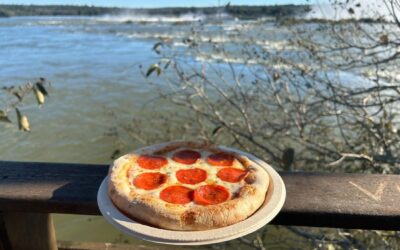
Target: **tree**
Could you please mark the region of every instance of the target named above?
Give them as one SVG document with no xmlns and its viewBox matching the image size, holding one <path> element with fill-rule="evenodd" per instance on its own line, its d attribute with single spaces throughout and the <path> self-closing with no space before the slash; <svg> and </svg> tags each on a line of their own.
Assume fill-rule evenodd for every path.
<svg viewBox="0 0 400 250">
<path fill-rule="evenodd" d="M 24 101 L 31 93 L 34 95 L 40 108 L 45 102 L 46 97 L 48 94 L 46 87 L 51 84 L 44 78 L 40 78 L 33 84 L 29 82 L 23 85 L 17 86 L 6 86 L 2 87 L 3 93 L 4 95 L 1 96 L 5 104 L 5 105 L 0 111 L 0 122 L 12 124 L 13 123 L 9 115 L 11 111 L 15 111 L 16 117 L 16 122 L 18 125 L 19 130 L 30 132 L 31 129 L 28 117 L 20 110 L 23 106 Z"/>
<path fill-rule="evenodd" d="M 159 103 L 173 103 L 177 108 L 173 110 L 165 110 L 152 116 L 152 121 L 164 129 L 155 134 L 147 132 L 147 122 L 136 119 L 124 130 L 143 143 L 175 139 L 199 138 L 239 148 L 259 156 L 278 168 L 289 170 L 365 172 L 378 173 L 400 173 L 399 162 L 400 133 L 397 128 L 399 120 L 400 80 L 396 72 L 399 64 L 400 44 L 400 24 L 399 20 L 400 4 L 395 0 L 384 0 L 384 5 L 392 19 L 384 20 L 380 17 L 373 21 L 365 22 L 355 19 L 310 22 L 298 19 L 290 26 L 280 26 L 281 30 L 290 33 L 285 42 L 274 47 L 266 47 L 264 27 L 269 25 L 262 20 L 239 28 L 235 34 L 213 33 L 204 25 L 192 27 L 191 34 L 183 40 L 187 47 L 185 51 L 178 50 L 166 41 L 159 41 L 157 53 L 162 54 L 162 59 L 147 70 L 142 73 L 159 92 Z M 287 230 L 310 241 L 316 247 L 347 249 L 353 247 L 362 249 L 366 246 L 388 247 L 392 244 L 398 244 L 398 232 L 376 232 L 356 230 L 309 230 L 289 226 Z M 356 14 L 362 3 L 351 1 L 332 1 L 332 6 L 346 11 L 352 15 Z M 261 230 L 252 236 L 256 240 L 240 239 L 243 244 L 249 244 L 257 248 L 263 248 L 262 238 L 265 233 Z M 200 60 L 195 62 L 187 58 L 188 53 Z M 143 134 L 152 135 L 145 138 Z"/>
</svg>

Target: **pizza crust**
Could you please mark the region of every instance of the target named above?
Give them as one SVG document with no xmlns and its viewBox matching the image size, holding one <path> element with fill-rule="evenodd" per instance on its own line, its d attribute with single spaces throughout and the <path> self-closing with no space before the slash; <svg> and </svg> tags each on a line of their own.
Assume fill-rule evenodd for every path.
<svg viewBox="0 0 400 250">
<path fill-rule="evenodd" d="M 121 157 L 116 160 L 109 170 L 109 181 L 108 192 L 111 199 L 115 206 L 122 212 L 129 217 L 139 222 L 166 229 L 177 230 L 205 230 L 227 226 L 243 220 L 250 216 L 263 204 L 267 191 L 269 183 L 269 177 L 267 172 L 263 168 L 252 162 L 246 157 L 235 152 L 229 151 L 204 142 L 197 142 L 179 141 L 177 142 L 170 142 L 151 146 L 137 150 L 130 154 Z M 165 154 L 180 148 L 189 148 L 196 149 L 202 152 L 206 151 L 215 152 L 223 151 L 234 155 L 237 160 L 249 171 L 243 182 L 243 186 L 234 194 L 233 193 L 231 199 L 220 204 L 204 206 L 192 203 L 188 204 L 174 204 L 168 203 L 151 194 L 153 192 L 137 192 L 129 183 L 129 175 L 130 163 L 136 160 L 139 155 L 146 154 Z M 159 189 L 166 188 L 164 186 Z"/>
</svg>

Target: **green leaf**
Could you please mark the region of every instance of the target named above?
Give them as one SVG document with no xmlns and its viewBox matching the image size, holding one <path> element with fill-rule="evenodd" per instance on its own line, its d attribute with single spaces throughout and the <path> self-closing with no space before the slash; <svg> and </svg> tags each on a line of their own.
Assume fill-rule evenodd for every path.
<svg viewBox="0 0 400 250">
<path fill-rule="evenodd" d="M 45 100 L 45 96 L 44 93 L 41 92 L 38 88 L 34 88 L 33 90 L 36 97 L 37 101 L 40 107 L 43 103 L 44 105 Z"/>
<path fill-rule="evenodd" d="M 290 169 L 290 167 L 293 163 L 294 162 L 295 150 L 292 148 L 287 148 L 283 151 L 282 158 L 282 162 L 285 169 Z"/>
<path fill-rule="evenodd" d="M 30 132 L 30 126 L 28 118 L 20 112 L 18 108 L 15 108 L 17 115 L 18 120 L 19 130 L 23 130 L 29 132 Z"/>
<path fill-rule="evenodd" d="M 116 157 L 122 152 L 118 149 L 114 150 L 114 151 L 111 156 L 110 158 L 113 160 L 117 158 Z"/>
<path fill-rule="evenodd" d="M 383 34 L 385 35 L 381 35 L 379 39 L 382 44 L 388 44 L 389 43 L 389 39 L 387 34 Z"/>
<path fill-rule="evenodd" d="M 219 126 L 217 126 L 212 132 L 212 136 L 214 136 L 220 131 L 222 131 L 220 130 L 224 127 L 221 125 Z"/>
<path fill-rule="evenodd" d="M 273 75 L 273 80 L 276 81 L 280 79 L 280 74 L 278 72 L 274 72 Z"/>
<path fill-rule="evenodd" d="M 164 44 L 161 42 L 159 42 L 155 44 L 152 49 L 158 54 L 162 53 L 161 52 L 161 50 L 160 50 L 162 45 Z"/>
<path fill-rule="evenodd" d="M 154 64 L 152 65 L 151 65 L 147 71 L 146 76 L 147 77 L 149 77 L 155 70 L 158 76 L 159 75 L 161 74 L 161 69 L 158 64 Z"/>
<path fill-rule="evenodd" d="M 13 95 L 17 97 L 19 101 L 22 101 L 22 97 L 20 93 L 18 92 L 14 92 Z"/>
<path fill-rule="evenodd" d="M 355 14 L 355 12 L 353 8 L 349 8 L 348 11 L 350 14 Z"/>
<path fill-rule="evenodd" d="M 3 122 L 12 123 L 10 119 L 8 117 L 6 113 L 2 110 L 0 110 L 0 122 Z"/>
<path fill-rule="evenodd" d="M 165 64 L 164 69 L 165 70 L 168 68 L 171 63 L 171 60 L 167 60 L 169 61 Z"/>
<path fill-rule="evenodd" d="M 386 130 L 392 132 L 394 131 L 394 128 L 392 123 L 390 122 L 388 122 L 384 124 Z"/>
<path fill-rule="evenodd" d="M 12 121 L 6 116 L 4 117 L 0 117 L 0 122 L 12 123 Z"/>
<path fill-rule="evenodd" d="M 43 95 L 48 96 L 48 94 L 47 90 L 46 90 L 41 82 L 38 82 L 34 85 L 36 85 L 36 87 Z"/>
</svg>

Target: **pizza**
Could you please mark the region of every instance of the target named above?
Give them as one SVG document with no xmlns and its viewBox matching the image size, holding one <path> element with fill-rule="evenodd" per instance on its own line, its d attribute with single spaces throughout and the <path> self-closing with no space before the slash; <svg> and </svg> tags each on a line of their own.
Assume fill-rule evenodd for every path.
<svg viewBox="0 0 400 250">
<path fill-rule="evenodd" d="M 151 146 L 134 151 L 119 158 L 111 165 L 109 172 L 108 195 L 117 209 L 135 221 L 164 229 L 177 230 L 205 230 L 227 226 L 241 221 L 252 215 L 264 202 L 269 183 L 269 175 L 264 169 L 241 154 L 204 142 L 177 141 Z"/>
</svg>

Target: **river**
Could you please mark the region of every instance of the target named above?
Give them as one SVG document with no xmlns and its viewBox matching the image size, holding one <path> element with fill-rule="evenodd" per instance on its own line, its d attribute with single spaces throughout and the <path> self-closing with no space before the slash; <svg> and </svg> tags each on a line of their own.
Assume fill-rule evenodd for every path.
<svg viewBox="0 0 400 250">
<path fill-rule="evenodd" d="M 116 147 L 116 141 L 107 135 L 111 126 L 115 125 L 111 112 L 116 113 L 120 121 L 129 121 L 133 116 L 138 115 L 151 117 L 151 112 L 143 112 L 143 105 L 156 96 L 152 87 L 148 85 L 146 79 L 141 72 L 139 66 L 148 67 L 161 58 L 152 49 L 154 44 L 161 40 L 171 40 L 176 49 L 185 48 L 185 38 L 189 37 L 192 28 L 205 18 L 189 16 L 178 18 L 111 16 L 101 17 L 20 17 L 0 19 L 0 86 L 21 85 L 29 81 L 34 81 L 41 77 L 47 78 L 51 83 L 49 90 L 50 95 L 43 107 L 39 108 L 33 97 L 25 101 L 21 111 L 30 118 L 32 133 L 19 132 L 17 124 L 0 123 L 0 160 L 84 163 L 102 163 L 107 164 L 112 161 L 110 157 Z M 58 240 L 117 242 L 123 243 L 149 244 L 122 234 L 114 229 L 99 216 L 54 215 Z M 286 49 L 288 53 L 293 53 L 297 49 L 286 45 L 288 30 L 268 22 L 262 26 L 252 21 L 229 20 L 223 24 L 206 23 L 206 34 L 200 39 L 204 42 L 225 42 L 221 32 L 230 33 L 232 39 L 241 28 L 255 25 L 249 34 L 257 35 L 260 30 L 264 32 L 254 44 L 268 47 L 271 51 Z M 288 248 L 299 247 L 296 239 L 282 241 L 289 233 L 285 228 L 267 227 L 264 242 L 272 248 Z M 187 60 L 195 61 L 228 59 L 216 54 L 211 56 L 185 54 Z M 217 245 L 212 248 L 221 248 L 225 246 L 238 249 L 246 246 L 243 242 L 236 241 L 223 245 Z M 232 56 L 229 61 L 240 64 L 241 58 Z M 15 121 L 15 114 L 11 114 L 10 118 Z M 138 146 L 132 143 L 131 148 Z"/>
</svg>

